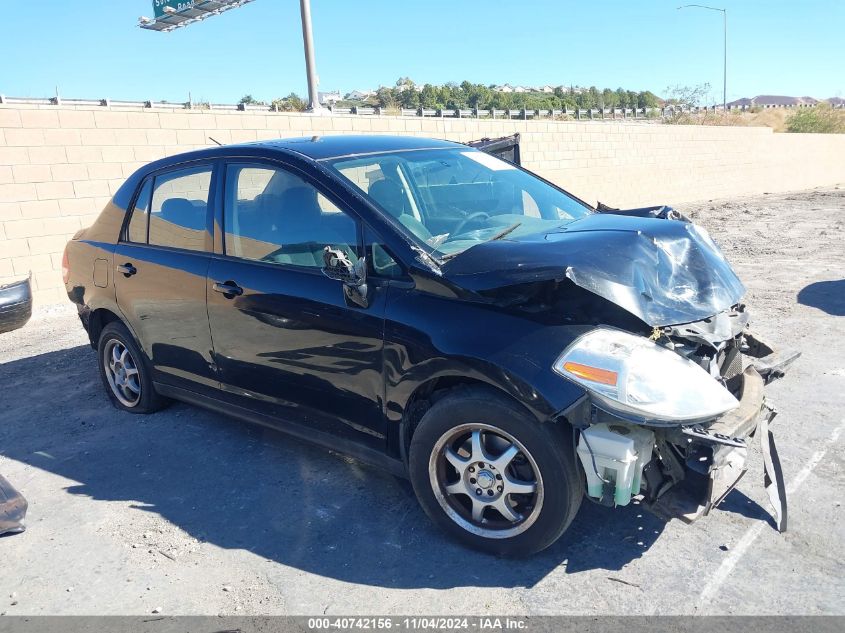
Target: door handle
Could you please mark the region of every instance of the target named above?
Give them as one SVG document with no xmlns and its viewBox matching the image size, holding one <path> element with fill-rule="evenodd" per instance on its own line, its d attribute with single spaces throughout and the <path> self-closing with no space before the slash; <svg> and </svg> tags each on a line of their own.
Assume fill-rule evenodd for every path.
<svg viewBox="0 0 845 633">
<path fill-rule="evenodd" d="M 241 296 L 244 290 L 233 281 L 226 281 L 224 282 L 215 282 L 213 285 L 213 290 L 225 295 L 236 296 Z"/>
<path fill-rule="evenodd" d="M 130 263 L 125 263 L 127 264 L 117 266 L 116 269 L 119 273 L 123 274 L 127 278 L 137 273 L 137 269 Z"/>
</svg>

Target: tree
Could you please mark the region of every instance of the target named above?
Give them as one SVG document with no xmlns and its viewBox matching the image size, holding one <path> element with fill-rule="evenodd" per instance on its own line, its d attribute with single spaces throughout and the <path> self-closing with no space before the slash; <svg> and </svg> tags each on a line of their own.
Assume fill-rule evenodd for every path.
<svg viewBox="0 0 845 633">
<path fill-rule="evenodd" d="M 414 84 L 412 83 L 399 92 L 398 96 L 398 100 L 402 108 L 417 108 L 419 104 L 419 95 Z"/>
<path fill-rule="evenodd" d="M 605 108 L 653 108 L 662 105 L 662 100 L 649 91 L 634 92 L 620 87 L 615 90 L 609 88 L 599 89 L 595 86 L 576 89 L 574 85 L 555 87 L 552 93 L 536 91 L 521 93 L 496 92 L 494 84 L 486 85 L 465 80 L 460 83 L 450 82 L 439 86 L 427 83 L 420 90 L 411 78 L 402 75 L 393 86 L 381 86 L 366 102 L 389 110 L 401 107 L 411 109 L 422 108 L 463 109 L 471 108 L 490 109 L 567 110 Z M 710 88 L 708 83 L 699 86 L 666 88 L 672 95 L 672 103 L 694 103 L 706 97 Z M 287 97 L 272 101 L 281 110 L 294 111 L 305 110 L 306 104 L 297 94 L 292 93 Z M 248 94 L 240 99 L 241 104 L 265 104 Z"/>
<path fill-rule="evenodd" d="M 247 94 L 240 99 L 239 103 L 246 105 L 265 105 L 264 101 L 259 101 L 253 98 L 252 94 Z"/>
<path fill-rule="evenodd" d="M 437 89 L 431 84 L 427 84 L 424 85 L 419 97 L 420 105 L 424 108 L 437 108 Z"/>
<path fill-rule="evenodd" d="M 459 85 L 454 82 L 447 82 L 444 87 L 447 91 L 448 97 L 445 101 L 445 107 L 451 109 L 455 109 L 459 107 L 463 99 L 462 91 Z"/>
<path fill-rule="evenodd" d="M 413 89 L 415 86 L 415 82 L 408 77 L 401 77 L 396 81 L 395 86 L 398 91 L 403 91 L 407 89 Z"/>
<path fill-rule="evenodd" d="M 461 99 L 459 107 L 480 108 L 488 108 L 491 100 L 491 89 L 481 84 L 473 84 L 465 80 L 460 86 Z"/>
<path fill-rule="evenodd" d="M 443 108 L 454 108 L 453 92 L 452 87 L 454 84 L 449 83 L 438 87 L 437 90 L 438 95 L 437 100 L 438 107 Z"/>
<path fill-rule="evenodd" d="M 642 91 L 637 94 L 637 108 L 650 108 L 659 107 L 660 102 L 656 95 L 655 95 L 649 91 Z"/>
<path fill-rule="evenodd" d="M 601 99 L 601 94 L 595 86 L 591 86 L 587 91 L 583 91 L 579 96 L 581 99 L 579 104 L 582 109 L 590 109 L 600 107 Z"/>
<path fill-rule="evenodd" d="M 274 99 L 272 104 L 278 111 L 297 112 L 304 111 L 307 107 L 307 102 L 295 93 L 291 92 L 288 96 L 282 98 Z"/>
<path fill-rule="evenodd" d="M 626 90 L 620 87 L 616 91 L 616 107 L 623 108 L 632 107 L 628 101 L 628 94 Z"/>
<path fill-rule="evenodd" d="M 578 96 L 573 93 L 567 92 L 560 100 L 561 108 L 569 110 L 574 110 L 578 108 L 578 103 L 576 97 Z"/>
<path fill-rule="evenodd" d="M 397 107 L 398 101 L 396 90 L 382 86 L 376 92 L 376 101 L 380 107 L 388 109 L 394 109 Z"/>
<path fill-rule="evenodd" d="M 508 93 L 496 92 L 491 95 L 490 107 L 496 109 L 511 109 L 515 107 L 516 97 L 515 93 Z"/>
<path fill-rule="evenodd" d="M 693 86 L 684 86 L 678 85 L 667 87 L 665 91 L 668 96 L 667 102 L 670 104 L 688 107 L 701 105 L 703 101 L 710 92 L 711 88 L 710 83 L 705 83 Z"/>
</svg>

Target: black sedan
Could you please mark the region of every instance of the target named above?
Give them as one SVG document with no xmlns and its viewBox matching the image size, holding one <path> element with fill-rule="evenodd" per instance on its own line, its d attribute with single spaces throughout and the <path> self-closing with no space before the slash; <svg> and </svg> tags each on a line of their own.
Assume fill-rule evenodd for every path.
<svg viewBox="0 0 845 633">
<path fill-rule="evenodd" d="M 470 546 L 501 554 L 524 555 L 547 547 L 567 529 L 583 499 L 615 507 L 637 500 L 662 515 L 695 519 L 719 503 L 744 473 L 748 438 L 756 433 L 762 442 L 770 491 L 782 529 L 786 520 L 782 478 L 768 425 L 774 413 L 763 392 L 763 384 L 779 376 L 796 355 L 775 352 L 749 329 L 743 286 L 706 232 L 670 208 L 596 209 L 521 167 L 465 145 L 425 138 L 346 136 L 293 139 L 199 150 L 153 162 L 130 176 L 92 226 L 77 233 L 65 251 L 65 284 L 92 342 L 105 388 L 116 408 L 150 414 L 175 398 L 277 428 L 409 477 L 423 508 L 436 523 Z"/>
</svg>

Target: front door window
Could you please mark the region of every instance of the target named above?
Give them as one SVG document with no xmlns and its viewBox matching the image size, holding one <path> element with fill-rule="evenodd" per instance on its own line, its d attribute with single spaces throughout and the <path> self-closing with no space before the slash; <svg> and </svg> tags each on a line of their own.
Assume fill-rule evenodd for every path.
<svg viewBox="0 0 845 633">
<path fill-rule="evenodd" d="M 227 198 L 224 212 L 225 252 L 229 256 L 270 263 L 315 268 L 323 267 L 323 250 L 327 245 L 345 251 L 354 262 L 357 258 L 357 234 L 355 221 L 303 179 L 285 170 L 262 166 L 233 164 L 227 167 L 225 189 Z"/>
</svg>

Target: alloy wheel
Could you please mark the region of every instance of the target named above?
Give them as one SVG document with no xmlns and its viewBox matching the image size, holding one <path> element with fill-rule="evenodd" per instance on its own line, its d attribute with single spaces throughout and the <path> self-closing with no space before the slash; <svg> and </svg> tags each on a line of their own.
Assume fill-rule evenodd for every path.
<svg viewBox="0 0 845 633">
<path fill-rule="evenodd" d="M 512 435 L 494 426 L 479 423 L 461 425 L 451 429 L 441 436 L 433 448 L 429 463 L 430 482 L 436 498 L 447 515 L 456 523 L 469 532 L 488 538 L 510 538 L 525 531 L 535 522 L 541 510 L 544 496 L 543 482 L 538 466 L 528 450 Z"/>
<path fill-rule="evenodd" d="M 110 339 L 103 348 L 103 356 L 102 361 L 106 377 L 113 393 L 120 403 L 129 408 L 135 407 L 139 403 L 141 396 L 141 386 L 138 366 L 129 349 L 118 339 Z"/>
</svg>

